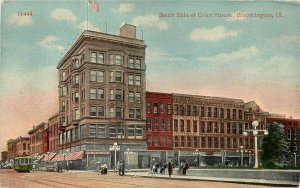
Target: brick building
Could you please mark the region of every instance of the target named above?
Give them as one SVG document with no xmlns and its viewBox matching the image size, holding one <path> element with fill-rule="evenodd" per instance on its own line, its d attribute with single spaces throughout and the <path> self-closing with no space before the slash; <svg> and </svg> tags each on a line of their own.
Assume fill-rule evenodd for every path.
<svg viewBox="0 0 300 188">
<path fill-rule="evenodd" d="M 2 151 L 1 154 L 1 162 L 3 162 L 3 163 L 7 161 L 8 159 L 8 151 Z"/>
<path fill-rule="evenodd" d="M 30 138 L 28 137 L 18 137 L 16 140 L 16 156 L 23 156 L 30 155 Z"/>
<path fill-rule="evenodd" d="M 71 152 L 85 151 L 85 163 L 88 169 L 97 160 L 99 160 L 114 165 L 114 153 L 109 150 L 115 141 L 120 147 L 120 151 L 118 151 L 117 160 L 125 157 L 127 149 L 130 149 L 131 165 L 142 165 L 145 158 L 137 152 L 146 150 L 145 131 L 145 123 L 146 119 L 145 108 L 145 45 L 143 40 L 136 39 L 135 26 L 125 24 L 120 30 L 120 36 L 86 30 L 84 31 L 58 64 L 57 68 L 59 72 L 59 123 L 60 127 L 59 138 L 60 153 L 65 153 L 67 150 Z"/>
<path fill-rule="evenodd" d="M 7 155 L 7 159 L 8 161 L 15 158 L 17 156 L 17 152 L 16 141 L 15 139 L 9 139 L 7 142 L 7 150 L 8 148 L 7 152 L 8 151 Z"/>
<path fill-rule="evenodd" d="M 28 132 L 28 133 L 30 137 L 30 152 L 32 155 L 36 155 L 36 154 L 40 155 L 45 153 L 47 152 L 45 149 L 44 145 L 47 144 L 48 140 L 46 142 L 45 137 L 43 140 L 43 133 L 47 128 L 48 124 L 43 122 L 37 126 L 33 126 L 33 129 Z M 45 136 L 45 133 L 44 134 Z"/>
<path fill-rule="evenodd" d="M 49 146 L 49 151 L 51 152 L 55 152 L 59 150 L 59 137 L 58 133 L 59 129 L 59 115 L 58 113 L 49 118 L 48 123 L 48 128 Z"/>
</svg>

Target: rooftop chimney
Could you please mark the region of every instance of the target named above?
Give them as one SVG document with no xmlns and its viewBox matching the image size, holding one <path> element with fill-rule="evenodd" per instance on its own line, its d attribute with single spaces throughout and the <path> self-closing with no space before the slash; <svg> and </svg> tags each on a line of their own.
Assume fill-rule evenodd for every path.
<svg viewBox="0 0 300 188">
<path fill-rule="evenodd" d="M 136 26 L 128 24 L 124 24 L 120 29 L 120 36 L 130 38 L 136 39 Z"/>
</svg>

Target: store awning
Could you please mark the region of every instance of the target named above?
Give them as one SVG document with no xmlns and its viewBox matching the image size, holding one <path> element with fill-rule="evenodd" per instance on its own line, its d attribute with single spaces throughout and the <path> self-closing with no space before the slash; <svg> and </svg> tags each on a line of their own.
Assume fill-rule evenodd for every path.
<svg viewBox="0 0 300 188">
<path fill-rule="evenodd" d="M 103 155 L 109 155 L 110 153 L 111 152 L 107 152 L 95 151 L 86 151 L 86 154 L 93 154 L 100 155 L 98 154 Z"/>
<path fill-rule="evenodd" d="M 41 160 L 46 161 L 50 161 L 54 156 L 55 158 L 56 153 L 49 153 L 51 154 L 46 154 L 44 158 Z"/>
<path fill-rule="evenodd" d="M 68 153 L 66 155 L 66 160 L 78 160 L 83 159 L 84 153 L 84 151 L 80 151 L 76 152 Z"/>
<path fill-rule="evenodd" d="M 45 156 L 46 155 L 41 155 L 37 156 L 38 161 L 39 160 L 42 160 Z"/>
<path fill-rule="evenodd" d="M 51 161 L 63 161 L 64 159 L 64 155 L 62 154 L 56 154 L 58 155 L 54 155 L 56 156 L 52 158 Z"/>
</svg>

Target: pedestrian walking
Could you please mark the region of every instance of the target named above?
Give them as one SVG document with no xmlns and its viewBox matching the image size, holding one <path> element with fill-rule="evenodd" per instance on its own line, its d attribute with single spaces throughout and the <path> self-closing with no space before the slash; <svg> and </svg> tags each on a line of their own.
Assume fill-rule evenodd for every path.
<svg viewBox="0 0 300 188">
<path fill-rule="evenodd" d="M 184 166 L 182 170 L 182 174 L 185 175 L 186 175 L 187 169 L 189 169 L 189 165 L 187 161 L 185 161 Z"/>
<path fill-rule="evenodd" d="M 118 161 L 117 164 L 118 171 L 119 175 L 121 175 L 121 171 L 122 169 L 121 165 L 121 161 Z"/>
<path fill-rule="evenodd" d="M 124 176 L 125 168 L 125 162 L 124 159 L 121 163 L 122 176 L 123 174 Z"/>
<path fill-rule="evenodd" d="M 169 161 L 167 167 L 168 167 L 168 171 L 169 177 L 171 177 L 173 168 L 171 163 Z"/>
</svg>

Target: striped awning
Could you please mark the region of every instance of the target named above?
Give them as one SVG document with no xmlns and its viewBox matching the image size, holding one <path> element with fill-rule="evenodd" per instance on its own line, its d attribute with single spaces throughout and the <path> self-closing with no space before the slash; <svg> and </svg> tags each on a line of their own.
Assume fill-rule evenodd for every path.
<svg viewBox="0 0 300 188">
<path fill-rule="evenodd" d="M 51 161 L 62 161 L 67 160 L 71 161 L 74 160 L 78 160 L 83 159 L 84 153 L 84 151 L 77 151 L 79 152 L 74 152 L 62 154 L 60 154 L 54 155 L 56 156 L 52 158 Z"/>
<path fill-rule="evenodd" d="M 46 155 L 41 155 L 37 156 L 38 161 L 39 160 L 42 160 L 45 156 Z"/>
<path fill-rule="evenodd" d="M 55 158 L 56 153 L 49 153 L 51 154 L 46 154 L 44 158 L 41 160 L 46 161 L 50 161 L 54 156 Z"/>
</svg>

